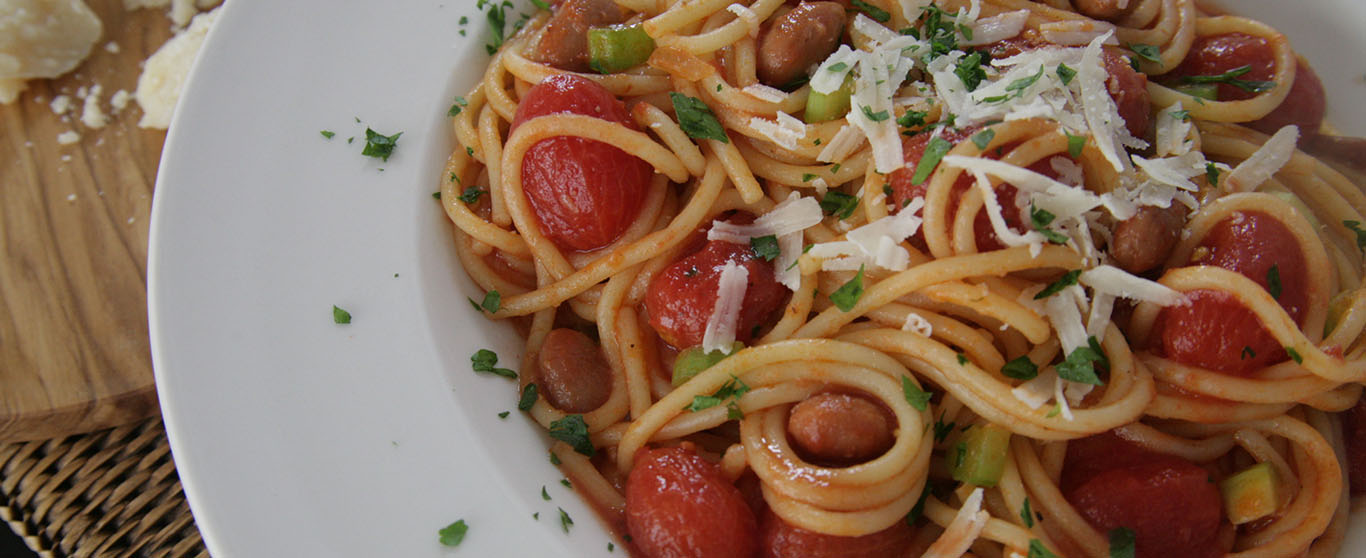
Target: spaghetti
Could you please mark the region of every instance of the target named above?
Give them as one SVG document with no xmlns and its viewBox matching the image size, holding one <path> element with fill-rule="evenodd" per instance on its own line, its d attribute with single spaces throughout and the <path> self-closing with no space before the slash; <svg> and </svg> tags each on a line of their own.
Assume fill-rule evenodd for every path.
<svg viewBox="0 0 1366 558">
<path fill-rule="evenodd" d="M 1293 94 L 1318 83 L 1278 30 L 1247 18 L 1204 13 L 1190 0 L 972 0 L 785 3 L 781 0 L 564 0 L 534 16 L 498 50 L 452 123 L 459 146 L 448 159 L 440 196 L 466 273 L 495 298 L 483 310 L 514 323 L 527 339 L 520 379 L 524 408 L 555 437 L 554 458 L 637 556 L 1111 556 L 1136 548 L 1137 556 L 1332 556 L 1342 541 L 1347 513 L 1354 422 L 1337 415 L 1358 406 L 1366 371 L 1362 177 L 1349 167 L 1296 150 L 1321 138 L 1322 98 Z M 631 33 L 631 59 L 602 58 L 607 33 Z M 1272 112 L 1304 121 L 1269 130 Z M 799 82 L 771 82 L 794 72 Z"/>
</svg>

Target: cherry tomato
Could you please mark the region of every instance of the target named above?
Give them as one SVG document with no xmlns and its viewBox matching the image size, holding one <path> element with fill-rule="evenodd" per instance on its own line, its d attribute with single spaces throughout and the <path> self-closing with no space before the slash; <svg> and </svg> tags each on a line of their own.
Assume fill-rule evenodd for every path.
<svg viewBox="0 0 1366 558">
<path fill-rule="evenodd" d="M 1348 477 L 1351 493 L 1356 494 L 1366 493 L 1366 399 L 1360 399 L 1357 404 L 1342 415 L 1348 470 Z"/>
<path fill-rule="evenodd" d="M 1070 443 L 1062 477 L 1065 497 L 1090 524 L 1104 534 L 1120 526 L 1134 531 L 1136 558 L 1166 558 L 1173 557 L 1212 558 L 1223 555 L 1226 550 L 1218 537 L 1223 518 L 1220 493 L 1209 473 L 1203 468 L 1180 457 L 1150 452 L 1108 433 L 1097 436 L 1098 441 L 1078 440 Z"/>
<path fill-rule="evenodd" d="M 1236 78 L 1247 81 L 1271 81 L 1275 76 L 1275 53 L 1266 39 L 1243 33 L 1228 33 L 1196 38 L 1183 62 L 1167 76 L 1175 78 L 1190 76 L 1217 76 L 1245 66 L 1250 66 L 1250 71 Z M 1226 83 L 1220 83 L 1217 87 L 1219 101 L 1246 100 L 1258 94 Z"/>
<path fill-rule="evenodd" d="M 544 234 L 562 248 L 583 251 L 592 250 L 609 244 L 621 235 L 637 217 L 649 186 L 653 170 L 649 163 L 608 144 L 583 138 L 562 136 L 542 140 L 527 150 L 522 165 L 523 188 Z M 624 104 L 603 87 L 588 79 L 568 74 L 561 74 L 547 78 L 532 88 L 519 106 L 512 124 L 512 131 L 529 119 L 550 114 L 568 113 L 592 116 L 637 129 Z"/>
<path fill-rule="evenodd" d="M 728 262 L 734 262 L 748 270 L 748 281 L 737 324 L 736 339 L 746 343 L 754 338 L 754 329 L 767 323 L 772 315 L 786 303 L 789 291 L 776 280 L 774 264 L 758 257 L 749 245 L 716 240 L 707 242 L 700 250 L 675 262 L 660 272 L 652 281 L 648 289 L 645 302 L 651 325 L 664 341 L 679 349 L 701 345 L 706 324 L 714 309 L 721 272 Z M 746 215 L 736 215 L 731 222 L 746 222 L 752 218 Z"/>
<path fill-rule="evenodd" d="M 688 448 L 677 447 L 641 451 L 636 457 L 626 485 L 626 513 L 627 525 L 633 542 L 646 558 L 752 558 L 757 548 L 757 522 L 740 491 L 723 477 L 718 466 L 704 459 Z"/>
<path fill-rule="evenodd" d="M 1154 324 L 1157 351 L 1179 362 L 1235 375 L 1242 375 L 1288 358 L 1281 344 L 1268 333 L 1257 316 L 1225 291 L 1198 290 L 1187 294 L 1192 304 L 1165 308 Z M 1289 231 L 1279 220 L 1260 212 L 1245 212 L 1226 219 L 1213 226 L 1199 245 L 1206 253 L 1191 263 L 1221 267 L 1244 275 L 1274 294 L 1270 271 L 1275 268 L 1280 290 L 1278 301 L 1292 319 L 1299 323 L 1307 311 L 1307 274 L 1302 250 Z"/>
<path fill-rule="evenodd" d="M 878 532 L 858 537 L 848 537 L 823 534 L 793 526 L 780 518 L 770 510 L 764 514 L 760 529 L 760 558 L 786 558 L 798 556 L 805 558 L 883 558 L 897 556 L 911 543 L 914 531 L 905 521 L 898 521 L 888 528 Z"/>
<path fill-rule="evenodd" d="M 1326 110 L 1326 102 L 1324 86 L 1310 65 L 1298 61 L 1296 76 L 1288 95 L 1284 101 L 1272 112 L 1260 119 L 1249 124 L 1253 128 L 1270 135 L 1286 125 L 1297 125 L 1302 137 L 1307 139 L 1316 135 L 1322 124 Z"/>
<path fill-rule="evenodd" d="M 1308 280 L 1305 260 L 1301 247 L 1289 230 L 1280 220 L 1261 212 L 1239 212 L 1212 227 L 1198 246 L 1206 250 L 1206 254 L 1192 262 L 1199 265 L 1211 265 L 1237 272 L 1251 279 L 1275 295 L 1275 289 L 1270 288 L 1271 271 L 1274 266 L 1280 287 L 1278 302 L 1297 323 L 1301 322 L 1307 310 L 1307 288 Z"/>
</svg>

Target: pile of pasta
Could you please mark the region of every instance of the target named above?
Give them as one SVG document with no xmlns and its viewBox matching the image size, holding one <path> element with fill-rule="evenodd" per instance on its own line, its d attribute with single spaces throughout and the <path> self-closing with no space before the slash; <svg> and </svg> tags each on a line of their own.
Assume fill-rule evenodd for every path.
<svg viewBox="0 0 1366 558">
<path fill-rule="evenodd" d="M 1359 229 L 1366 202 L 1353 171 L 1295 149 L 1301 129 L 1265 134 L 1242 125 L 1268 115 L 1290 95 L 1298 58 L 1277 29 L 1243 17 L 1202 13 L 1191 0 L 1135 0 L 1113 21 L 1092 20 L 1066 0 L 945 0 L 932 4 L 959 28 L 959 41 L 1012 31 L 1062 45 L 1032 83 L 1038 53 L 996 58 L 976 91 L 1022 98 L 984 103 L 950 81 L 955 66 L 922 57 L 925 38 L 898 32 L 921 25 L 929 2 L 870 0 L 849 14 L 843 48 L 810 71 L 811 83 L 782 89 L 759 84 L 755 42 L 764 22 L 791 7 L 780 0 L 617 0 L 631 24 L 640 24 L 656 44 L 647 62 L 616 73 L 578 73 L 624 101 L 637 128 L 583 115 L 553 114 L 530 119 L 509 132 L 520 102 L 534 85 L 565 71 L 529 56 L 552 14 L 542 9 L 498 50 L 452 123 L 457 144 L 443 171 L 441 203 L 451 221 L 460 261 L 480 289 L 501 294 L 490 318 L 511 321 L 525 336 L 521 386 L 536 382 L 538 353 L 551 330 L 570 321 L 594 330 L 610 372 L 610 396 L 591 412 L 567 413 L 540 397 L 528 411 L 546 429 L 580 416 L 594 452 L 558 441 L 551 450 L 577 489 L 620 530 L 625 479 L 641 449 L 687 444 L 716 462 L 729 480 L 753 473 L 768 509 L 790 525 L 823 534 L 861 537 L 921 515 L 910 555 L 983 556 L 1109 555 L 1112 541 L 1074 509 L 1059 486 L 1069 441 L 1111 431 L 1133 444 L 1229 472 L 1269 463 L 1285 489 L 1272 517 L 1230 531 L 1237 556 L 1336 555 L 1348 515 L 1344 430 L 1336 414 L 1357 405 L 1366 368 L 1360 341 L 1366 322 Z M 667 366 L 675 353 L 652 330 L 644 303 L 652 280 L 736 210 L 758 217 L 741 241 L 769 233 L 780 241 L 775 268 L 792 292 L 781 312 L 744 347 L 675 386 Z M 536 142 L 560 136 L 594 139 L 641 158 L 655 171 L 638 216 L 617 240 L 591 251 L 564 250 L 544 233 L 524 193 L 523 158 Z M 1200 289 L 1221 291 L 1251 312 L 1291 358 L 1239 376 L 1185 364 L 1152 350 L 1154 322 Z M 1251 211 L 1276 217 L 1304 253 L 1306 313 L 1299 324 L 1261 284 L 1232 270 L 1193 264 L 1211 227 Z M 830 391 L 859 393 L 895 417 L 895 440 L 884 453 L 864 463 L 834 467 L 805 460 L 788 438 L 793 405 Z M 1274 83 L 1245 100 L 1199 99 L 1156 78 L 1178 67 L 1199 37 L 1234 32 L 1266 38 L 1276 56 Z M 1147 86 L 1157 139 L 1135 139 L 1054 68 L 1062 63 L 1086 80 L 1101 49 L 1129 49 L 1135 44 L 1156 47 L 1130 59 L 1153 80 Z M 1117 223 L 1143 205 L 1185 204 L 1188 218 L 1170 254 L 1155 273 L 1130 273 L 1115 266 L 1108 248 Z M 970 426 L 991 424 L 1010 432 L 1005 467 L 992 487 L 953 480 L 946 464 Z M 950 142 L 914 199 L 894 200 L 888 177 L 902 167 L 902 139 L 914 133 Z M 813 124 L 797 120 L 809 97 L 839 87 L 847 75 L 855 87 L 848 116 Z M 1004 182 L 1029 194 L 1056 222 L 1011 227 L 1002 214 L 1016 208 L 992 194 Z M 700 100 L 724 130 L 725 139 L 701 139 L 675 114 L 678 96 Z M 1094 383 L 1058 371 L 1079 354 L 1096 362 Z M 980 251 L 977 215 L 986 214 L 1001 247 Z M 1042 181 L 1030 166 L 1056 157 L 1073 161 Z M 707 350 L 730 345 L 736 332 L 711 330 Z M 834 192 L 857 200 L 842 211 L 818 204 Z M 1002 371 L 1024 357 L 1036 373 L 1027 377 Z M 699 409 L 693 401 L 710 396 L 723 403 Z M 955 126 L 972 135 L 951 141 Z M 959 61 L 970 49 L 943 55 Z"/>
</svg>

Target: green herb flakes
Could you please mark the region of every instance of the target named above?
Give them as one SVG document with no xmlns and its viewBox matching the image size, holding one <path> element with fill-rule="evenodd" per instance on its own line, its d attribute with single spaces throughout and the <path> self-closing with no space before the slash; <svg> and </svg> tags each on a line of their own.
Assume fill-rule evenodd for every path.
<svg viewBox="0 0 1366 558">
<path fill-rule="evenodd" d="M 834 292 L 830 294 L 829 298 L 833 304 L 842 311 L 847 312 L 851 310 L 856 306 L 864 291 L 863 279 L 864 275 L 864 266 L 861 265 L 855 276 L 841 286 Z"/>
<path fill-rule="evenodd" d="M 1004 376 L 1015 379 L 1024 380 L 1031 380 L 1038 376 L 1038 367 L 1026 356 L 1021 356 L 1008 362 L 1002 367 L 1001 372 Z"/>
<path fill-rule="evenodd" d="M 333 304 L 332 310 L 333 318 L 335 324 L 350 324 L 352 319 L 351 313 Z"/>
<path fill-rule="evenodd" d="M 387 136 L 378 133 L 367 127 L 366 132 L 366 143 L 361 155 L 382 159 L 381 160 L 386 162 L 393 152 L 397 145 L 398 140 L 403 132 L 397 133 L 391 136 Z"/>
<path fill-rule="evenodd" d="M 490 373 L 499 376 L 510 378 L 516 378 L 517 374 L 512 370 L 503 368 L 497 368 L 498 357 L 495 352 L 487 349 L 480 349 L 471 356 L 471 364 L 474 372 Z"/>
<path fill-rule="evenodd" d="M 750 238 L 750 245 L 752 250 L 756 256 L 766 261 L 774 261 L 780 254 L 780 250 L 778 241 L 775 235 L 768 235 L 764 236 Z"/>
<path fill-rule="evenodd" d="M 460 545 L 466 535 L 468 530 L 468 526 L 465 520 L 461 519 L 439 530 L 439 541 L 443 546 L 454 547 Z"/>
<path fill-rule="evenodd" d="M 902 385 L 904 398 L 912 407 L 919 411 L 926 411 L 928 408 L 928 403 L 932 397 L 932 393 L 921 389 L 916 383 L 906 376 L 902 376 Z"/>
<path fill-rule="evenodd" d="M 582 415 L 574 414 L 555 421 L 550 424 L 549 433 L 551 438 L 564 442 L 572 447 L 576 452 L 592 458 L 596 453 L 590 439 L 586 423 Z"/>
<path fill-rule="evenodd" d="M 709 139 L 729 143 L 728 138 L 723 128 L 711 110 L 702 100 L 671 91 L 670 95 L 680 127 L 691 137 L 698 139 Z"/>
<path fill-rule="evenodd" d="M 531 410 L 538 398 L 538 388 L 536 383 L 529 383 L 522 389 L 517 408 L 521 411 L 527 411 Z"/>
</svg>

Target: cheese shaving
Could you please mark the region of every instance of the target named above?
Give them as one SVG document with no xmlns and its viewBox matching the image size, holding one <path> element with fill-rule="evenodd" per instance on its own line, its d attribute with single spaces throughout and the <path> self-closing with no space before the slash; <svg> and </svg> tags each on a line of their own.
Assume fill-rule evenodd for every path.
<svg viewBox="0 0 1366 558">
<path fill-rule="evenodd" d="M 981 533 L 990 517 L 989 513 L 981 509 L 984 496 L 983 488 L 978 487 L 964 500 L 963 505 L 940 537 L 922 554 L 922 558 L 959 558 L 965 554 Z"/>
<path fill-rule="evenodd" d="M 1099 38 L 1104 37 L 1103 42 L 1109 45 L 1118 45 L 1119 43 L 1112 35 L 1116 28 L 1113 24 L 1105 22 L 1092 20 L 1070 20 L 1066 21 L 1050 22 L 1039 25 L 1039 30 L 1045 40 L 1054 44 L 1066 46 L 1077 46 L 1086 45 Z"/>
<path fill-rule="evenodd" d="M 1079 278 L 1080 282 L 1096 290 L 1110 295 L 1138 301 L 1150 302 L 1162 306 L 1182 305 L 1186 299 L 1180 292 L 1159 283 L 1133 275 L 1116 267 L 1108 265 L 1100 265 L 1082 272 Z"/>
<path fill-rule="evenodd" d="M 737 16 L 737 19 L 744 21 L 749 30 L 750 37 L 757 37 L 759 30 L 761 21 L 757 14 L 747 7 L 740 4 L 730 4 L 726 9 Z"/>
<path fill-rule="evenodd" d="M 767 102 L 774 103 L 779 103 L 786 99 L 787 94 L 781 90 L 760 84 L 752 84 L 741 89 L 742 92 L 756 99 Z"/>
<path fill-rule="evenodd" d="M 729 260 L 723 268 L 718 280 L 717 299 L 705 328 L 702 346 L 704 351 L 727 351 L 734 342 L 739 315 L 748 283 L 748 269 Z"/>
<path fill-rule="evenodd" d="M 795 131 L 783 125 L 779 122 L 758 117 L 752 117 L 749 122 L 749 126 L 777 145 L 790 150 L 796 149 L 799 142 L 805 135 Z"/>
<path fill-rule="evenodd" d="M 1297 126 L 1289 125 L 1277 131 L 1258 149 L 1230 172 L 1220 185 L 1224 190 L 1232 192 L 1245 192 L 1254 190 L 1281 169 L 1293 156 L 1300 133 Z"/>
<path fill-rule="evenodd" d="M 855 150 L 862 145 L 865 136 L 860 128 L 846 124 L 840 128 L 818 155 L 817 160 L 821 162 L 837 162 L 844 161 Z"/>
<path fill-rule="evenodd" d="M 822 221 L 823 215 L 818 201 L 813 198 L 800 196 L 794 192 L 789 198 L 758 218 L 752 224 L 740 225 L 718 220 L 713 222 L 708 234 L 708 240 L 721 240 L 741 244 L 748 244 L 752 238 L 772 235 L 780 237 L 794 233 L 798 233 Z"/>
<path fill-rule="evenodd" d="M 969 46 L 985 45 L 994 43 L 1017 36 L 1023 29 L 1029 17 L 1029 11 L 1024 9 L 1003 13 L 990 17 L 978 20 L 972 28 L 972 38 L 960 41 L 960 45 Z"/>
<path fill-rule="evenodd" d="M 909 312 L 901 329 L 904 331 L 912 332 L 922 337 L 928 338 L 932 336 L 933 330 L 933 326 L 929 321 L 919 314 L 914 312 Z"/>
</svg>

